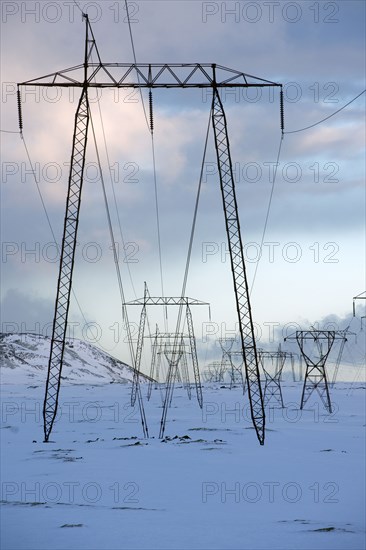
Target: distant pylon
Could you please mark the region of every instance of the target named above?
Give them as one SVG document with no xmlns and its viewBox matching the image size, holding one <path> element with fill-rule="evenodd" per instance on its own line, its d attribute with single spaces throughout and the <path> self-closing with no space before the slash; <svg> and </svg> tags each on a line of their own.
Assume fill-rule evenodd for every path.
<svg viewBox="0 0 366 550">
<path fill-rule="evenodd" d="M 281 387 L 281 378 L 282 372 L 286 359 L 286 354 L 281 351 L 280 344 L 278 351 L 273 352 L 269 351 L 259 350 L 258 356 L 265 376 L 264 399 L 264 404 L 266 408 L 271 401 L 276 401 L 284 409 L 284 405 Z M 270 360 L 272 368 L 267 367 L 267 362 Z M 275 363 L 274 370 L 273 367 L 273 363 Z"/>
<path fill-rule="evenodd" d="M 317 392 L 324 406 L 329 413 L 332 413 L 332 408 L 325 365 L 332 347 L 335 339 L 345 337 L 339 334 L 342 331 L 312 330 L 307 331 L 296 331 L 295 335 L 288 336 L 285 340 L 296 339 L 305 362 L 306 366 L 306 371 L 301 400 L 300 409 L 302 409 L 314 391 Z M 314 356 L 314 350 L 309 348 L 312 343 L 312 349 L 315 343 L 319 357 Z"/>
<path fill-rule="evenodd" d="M 243 388 L 243 393 L 245 393 L 246 385 L 246 380 L 243 376 L 242 368 L 243 368 L 244 359 L 242 350 L 238 351 L 233 350 L 233 345 L 235 341 L 235 338 L 221 338 L 218 340 L 222 351 L 222 372 L 228 371 L 230 378 L 230 390 L 237 383 L 241 384 Z M 233 359 L 235 357 L 239 357 L 240 361 L 238 365 Z"/>
</svg>

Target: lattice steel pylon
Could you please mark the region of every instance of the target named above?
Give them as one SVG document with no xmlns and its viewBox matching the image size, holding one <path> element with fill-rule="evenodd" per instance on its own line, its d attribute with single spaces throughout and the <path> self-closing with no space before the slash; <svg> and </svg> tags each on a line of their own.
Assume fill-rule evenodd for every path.
<svg viewBox="0 0 366 550">
<path fill-rule="evenodd" d="M 264 395 L 264 406 L 267 407 L 272 400 L 277 402 L 284 409 L 284 405 L 281 386 L 281 377 L 283 369 L 287 356 L 286 352 L 281 351 L 281 347 L 279 344 L 279 349 L 273 352 L 269 351 L 259 350 L 258 355 L 261 366 L 265 376 L 265 385 L 263 393 Z M 269 369 L 266 365 L 266 361 L 270 360 L 272 364 L 275 362 L 275 368 Z"/>
<path fill-rule="evenodd" d="M 366 291 L 364 291 L 360 293 L 360 294 L 353 297 L 353 317 L 357 316 L 356 315 L 356 300 L 366 300 Z M 366 319 L 366 316 L 361 316 L 361 331 L 363 328 L 363 320 Z"/>
<path fill-rule="evenodd" d="M 155 335 L 151 338 L 153 339 L 152 350 L 152 355 L 150 371 L 150 377 L 147 394 L 147 399 L 150 400 L 154 381 L 158 383 L 160 382 L 160 372 L 161 357 L 165 353 L 164 349 L 165 345 L 176 339 L 177 335 L 174 333 L 160 333 L 157 325 Z M 182 350 L 182 355 L 180 361 L 181 372 L 177 368 L 176 377 L 177 382 L 182 382 L 187 392 L 190 401 L 192 396 L 191 387 L 189 376 L 187 357 L 187 344 L 183 341 L 189 338 L 189 336 L 182 333 L 177 336 Z"/>
<path fill-rule="evenodd" d="M 306 365 L 306 370 L 300 406 L 301 410 L 315 390 L 317 392 L 324 406 L 329 413 L 332 413 L 332 408 L 325 365 L 335 340 L 345 337 L 339 334 L 340 331 L 316 330 L 309 330 L 307 331 L 296 331 L 296 333 L 285 338 L 287 340 L 296 339 L 303 357 Z M 307 349 L 311 344 L 316 346 L 320 356 L 311 358 L 310 355 L 314 355 L 313 349 Z"/>
<path fill-rule="evenodd" d="M 124 306 L 142 306 L 138 334 L 136 357 L 141 357 L 144 335 L 146 316 L 146 306 L 179 306 L 180 313 L 185 306 L 186 318 L 191 357 L 196 389 L 197 400 L 201 409 L 203 406 L 203 399 L 202 388 L 200 377 L 192 315 L 190 306 L 202 305 L 209 306 L 208 302 L 204 302 L 184 296 L 178 297 L 151 297 L 145 284 L 144 298 L 140 298 L 124 303 Z M 174 342 L 170 349 L 169 345 L 163 352 L 168 362 L 168 372 L 166 380 L 166 393 L 163 406 L 159 437 L 162 438 L 164 434 L 167 415 L 167 411 L 171 403 L 176 375 L 179 363 L 184 355 L 184 343 L 181 333 L 175 332 L 172 336 Z M 137 384 L 139 377 L 141 360 L 136 361 L 136 375 L 133 381 L 133 385 Z M 135 394 L 134 388 L 131 396 L 131 404 L 135 404 L 132 399 Z M 154 341 L 157 341 L 160 333 L 156 332 Z M 152 365 L 156 362 L 153 351 Z M 150 395 L 152 390 L 147 388 Z"/>
<path fill-rule="evenodd" d="M 82 184 L 85 161 L 85 150 L 89 120 L 89 108 L 87 88 L 84 88 L 76 112 L 69 182 L 64 229 L 61 251 L 61 257 L 51 344 L 43 414 L 44 418 L 44 431 L 45 439 L 47 443 L 55 419 L 59 393 L 67 324 L 67 319 L 70 301 L 70 294 L 76 246 L 76 236 L 78 227 Z"/>
<path fill-rule="evenodd" d="M 94 41 L 90 41 L 88 36 L 89 26 L 86 25 L 86 39 L 84 73 L 84 84 L 75 117 L 74 130 L 66 207 L 59 273 L 49 361 L 43 412 L 45 442 L 48 441 L 56 415 L 59 395 L 69 305 L 76 246 L 76 238 L 78 227 L 86 148 L 89 119 L 89 108 L 87 78 L 87 65 L 90 54 L 95 45 Z"/>
<path fill-rule="evenodd" d="M 342 357 L 344 348 L 347 341 L 347 336 L 348 334 L 353 335 L 357 337 L 356 333 L 349 331 L 349 325 L 346 329 L 337 331 L 338 336 L 339 335 L 344 337 L 341 340 L 339 350 L 335 366 L 332 379 L 330 385 L 332 389 L 335 385 Z"/>
<path fill-rule="evenodd" d="M 239 324 L 239 329 L 244 361 L 252 421 L 260 444 L 264 445 L 265 431 L 265 414 L 256 347 L 254 331 L 244 257 L 236 195 L 226 119 L 223 106 L 217 88 L 213 89 L 212 116 L 221 189 L 230 256 Z"/>
<path fill-rule="evenodd" d="M 241 246 L 239 225 L 234 188 L 228 192 L 229 188 L 233 187 L 233 181 L 225 117 L 218 90 L 222 88 L 246 88 L 281 87 L 281 126 L 283 131 L 283 97 L 281 84 L 260 78 L 223 66 L 210 63 L 105 63 L 101 60 L 87 14 L 83 13 L 86 26 L 86 34 L 84 63 L 23 82 L 18 84 L 18 104 L 19 126 L 22 131 L 21 95 L 20 91 L 22 86 L 69 88 L 69 87 L 82 88 L 82 100 L 76 116 L 74 138 L 74 149 L 85 159 L 87 127 L 80 134 L 82 111 L 87 103 L 87 93 L 89 88 L 145 88 L 150 91 L 154 88 L 171 89 L 184 88 L 213 89 L 213 120 L 224 208 L 227 212 L 226 219 L 239 321 L 246 369 L 253 422 L 260 442 L 264 442 L 264 416 L 247 287 L 242 254 L 242 248 L 237 257 L 237 245 Z M 48 440 L 56 414 L 62 367 L 65 333 L 67 322 L 78 220 L 83 174 L 84 161 L 78 164 L 74 155 L 71 163 L 75 168 L 75 181 L 70 176 L 69 183 L 76 191 L 75 196 L 76 216 L 65 220 L 63 245 L 65 249 L 64 264 L 60 272 L 56 303 L 54 326 L 53 346 L 50 358 L 44 411 L 45 439 Z M 145 426 L 143 406 L 137 377 L 135 381 L 143 426 Z M 94 48 L 97 55 L 97 60 L 92 61 L 91 54 Z M 225 172 L 230 165 L 231 176 Z M 231 220 L 232 213 L 236 221 Z M 75 185 L 77 179 L 79 184 Z"/>
<path fill-rule="evenodd" d="M 203 372 L 203 377 L 206 382 L 219 383 L 223 383 L 224 381 L 225 367 L 222 362 L 222 360 L 217 361 L 213 361 L 208 364 L 206 368 Z"/>
<path fill-rule="evenodd" d="M 222 370 L 228 372 L 230 377 L 230 388 L 231 390 L 236 383 L 241 383 L 243 390 L 243 394 L 245 393 L 246 385 L 246 381 L 244 377 L 243 378 L 242 368 L 244 360 L 243 359 L 243 351 L 233 350 L 232 348 L 236 338 L 221 338 L 218 340 L 222 351 Z M 240 362 L 238 366 L 233 359 L 239 356 Z"/>
</svg>

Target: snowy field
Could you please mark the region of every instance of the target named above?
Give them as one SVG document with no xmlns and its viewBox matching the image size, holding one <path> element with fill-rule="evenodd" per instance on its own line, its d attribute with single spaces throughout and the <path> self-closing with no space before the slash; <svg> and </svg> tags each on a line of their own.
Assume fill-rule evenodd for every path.
<svg viewBox="0 0 366 550">
<path fill-rule="evenodd" d="M 59 416 L 48 444 L 43 443 L 42 412 L 44 386 L 3 385 L 1 437 L 2 454 L 1 550 L 22 549 L 183 549 L 187 548 L 218 549 L 363 549 L 365 545 L 365 383 L 339 383 L 332 391 L 333 415 L 327 414 L 314 396 L 309 402 L 305 411 L 298 410 L 302 384 L 286 382 L 282 387 L 287 408 L 267 411 L 266 445 L 259 445 L 249 420 L 247 399 L 239 388 L 204 387 L 204 408 L 200 411 L 193 391 L 191 402 L 182 388 L 176 388 L 168 419 L 165 441 L 157 439 L 162 408 L 159 389 L 153 390 L 152 399 L 145 405 L 151 439 L 143 440 L 138 411 L 129 407 L 129 386 L 118 384 L 96 386 L 70 385 L 61 388 Z M 146 396 L 146 384 L 141 388 Z"/>
</svg>

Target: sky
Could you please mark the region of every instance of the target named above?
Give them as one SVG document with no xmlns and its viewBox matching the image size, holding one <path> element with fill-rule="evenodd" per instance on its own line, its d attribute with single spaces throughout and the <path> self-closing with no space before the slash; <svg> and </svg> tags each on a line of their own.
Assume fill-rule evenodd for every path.
<svg viewBox="0 0 366 550">
<path fill-rule="evenodd" d="M 215 63 L 284 85 L 285 135 L 281 142 L 278 89 L 224 91 L 221 96 L 227 117 L 253 317 L 259 346 L 280 340 L 293 328 L 323 327 L 329 318 L 340 327 L 360 332 L 364 301 L 358 301 L 357 318 L 352 318 L 352 298 L 365 290 L 365 93 L 335 116 L 306 130 L 290 133 L 320 122 L 365 90 L 365 5 L 364 1 L 311 2 L 208 2 L 186 1 L 134 1 L 128 3 L 137 62 L 146 63 Z M 15 84 L 83 63 L 85 25 L 76 2 L 2 2 L 1 6 L 1 78 L 2 238 L 1 330 L 51 334 L 58 270 L 58 258 L 53 236 L 61 243 L 74 119 L 79 90 L 22 89 L 23 139 L 19 138 Z M 117 245 L 126 301 L 142 297 L 145 280 L 152 296 L 180 296 L 211 104 L 210 90 L 153 90 L 154 140 L 163 288 L 161 284 L 152 147 L 139 92 L 127 90 L 104 90 L 99 99 L 90 91 L 91 108 Z M 81 337 L 125 360 L 127 351 L 120 298 L 93 138 L 89 135 L 69 320 L 69 336 Z M 210 303 L 210 317 L 207 306 L 192 307 L 198 346 L 236 333 L 236 312 L 212 131 L 210 127 L 186 295 Z M 103 62 L 134 62 L 124 1 L 77 2 L 88 13 Z M 148 310 L 151 331 L 157 322 L 161 331 L 175 329 L 176 311 L 171 308 L 166 319 L 160 307 Z M 138 323 L 140 308 L 129 306 L 130 323 Z M 273 172 L 280 145 L 280 155 L 274 187 Z M 145 109 L 148 105 L 146 90 L 142 93 Z M 121 224 L 121 237 L 115 204 Z"/>
</svg>

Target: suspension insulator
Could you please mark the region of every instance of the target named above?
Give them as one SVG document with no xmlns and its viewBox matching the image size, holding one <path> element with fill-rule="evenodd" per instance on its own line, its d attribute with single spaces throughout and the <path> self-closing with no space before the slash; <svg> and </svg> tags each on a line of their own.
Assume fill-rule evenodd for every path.
<svg viewBox="0 0 366 550">
<path fill-rule="evenodd" d="M 18 86 L 17 92 L 17 96 L 18 114 L 18 119 L 20 132 L 22 132 L 23 127 L 22 116 L 21 99 L 20 90 Z"/>
<path fill-rule="evenodd" d="M 281 130 L 283 134 L 284 132 L 284 103 L 283 94 L 283 90 L 281 87 L 280 94 L 280 110 L 281 126 Z"/>
<path fill-rule="evenodd" d="M 154 129 L 153 112 L 153 107 L 152 92 L 153 91 L 149 90 L 149 105 L 150 123 L 150 130 L 152 134 Z"/>
</svg>

